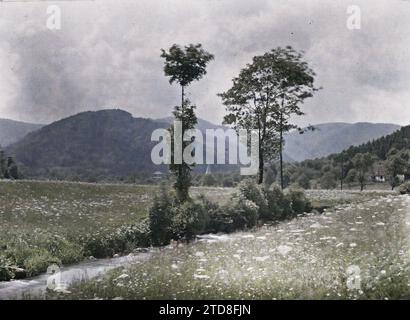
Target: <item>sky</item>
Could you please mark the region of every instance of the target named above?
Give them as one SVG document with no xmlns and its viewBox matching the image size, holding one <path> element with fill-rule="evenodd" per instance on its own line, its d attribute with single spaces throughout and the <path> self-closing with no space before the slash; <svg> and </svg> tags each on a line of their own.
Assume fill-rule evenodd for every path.
<svg viewBox="0 0 410 320">
<path fill-rule="evenodd" d="M 198 117 L 220 124 L 226 111 L 217 94 L 230 88 L 232 79 L 254 57 L 279 46 L 290 46 L 304 53 L 305 60 L 316 73 L 316 85 L 324 88 L 302 106 L 305 116 L 293 119 L 300 126 L 328 122 L 380 122 L 410 125 L 410 1 L 402 0 L 319 0 L 107 0 L 50 2 L 46 1 L 8 2 L 4 0 L 0 5 L 0 117 L 36 123 L 48 123 L 82 111 L 115 108 L 125 109 L 137 117 L 161 118 L 170 115 L 173 107 L 179 102 L 180 89 L 164 76 L 160 48 L 169 48 L 172 44 L 202 43 L 203 47 L 215 55 L 215 60 L 210 63 L 205 77 L 188 88 L 188 96 L 197 106 Z M 61 8 L 61 30 L 50 30 L 47 26 L 47 7 L 56 4 Z M 361 19 L 360 29 L 351 30 L 347 26 L 350 4 L 360 7 Z"/>
</svg>

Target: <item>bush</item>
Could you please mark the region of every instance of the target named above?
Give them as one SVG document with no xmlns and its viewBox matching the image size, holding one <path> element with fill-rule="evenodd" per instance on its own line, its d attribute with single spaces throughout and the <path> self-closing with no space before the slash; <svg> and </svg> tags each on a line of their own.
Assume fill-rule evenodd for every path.
<svg viewBox="0 0 410 320">
<path fill-rule="evenodd" d="M 193 239 L 197 235 L 203 233 L 206 229 L 209 222 L 209 217 L 208 213 L 200 203 L 197 203 L 191 200 L 189 200 L 173 208 L 173 217 L 172 221 L 173 237 L 178 239 L 180 238 Z"/>
<path fill-rule="evenodd" d="M 230 232 L 230 228 L 232 221 L 228 214 L 224 214 L 226 211 L 216 203 L 212 202 L 203 195 L 199 195 L 199 200 L 202 206 L 204 211 L 207 212 L 208 217 L 208 223 L 204 231 L 206 233 Z"/>
<path fill-rule="evenodd" d="M 148 247 L 151 243 L 151 237 L 148 220 L 144 220 L 140 222 L 132 225 L 123 226 L 111 233 L 103 234 L 94 234 L 82 239 L 84 246 L 84 256 L 92 256 L 98 258 L 104 258 L 113 256 L 115 254 L 123 252 L 128 252 L 137 247 Z"/>
<path fill-rule="evenodd" d="M 295 189 L 291 189 L 287 195 L 287 196 L 290 201 L 293 214 L 298 215 L 298 214 L 302 214 L 306 212 L 310 212 L 312 209 L 311 203 L 310 202 L 306 197 L 305 193 L 301 190 Z"/>
<path fill-rule="evenodd" d="M 266 221 L 272 221 L 285 219 L 287 217 L 292 214 L 291 202 L 283 193 L 279 186 L 273 184 L 269 189 L 265 189 L 264 192 L 268 205 L 267 214 L 263 215 L 261 218 Z"/>
<path fill-rule="evenodd" d="M 162 186 L 159 194 L 154 197 L 153 203 L 149 211 L 149 227 L 151 231 L 151 239 L 153 245 L 163 245 L 168 244 L 171 239 L 173 234 L 172 230 L 173 216 L 173 208 L 175 205 L 176 201 L 175 197 L 171 197 L 171 196 L 164 186 Z"/>
<path fill-rule="evenodd" d="M 264 189 L 249 179 L 247 179 L 238 184 L 238 189 L 241 197 L 252 202 L 257 205 L 259 213 L 261 219 L 265 219 L 269 218 L 271 214 L 269 209 L 267 200 L 264 193 Z"/>
<path fill-rule="evenodd" d="M 120 228 L 119 232 L 124 235 L 124 238 L 128 245 L 132 247 L 147 247 L 151 245 L 151 237 L 149 224 L 149 220 L 144 220 L 138 223 Z"/>
<path fill-rule="evenodd" d="M 259 214 L 259 207 L 253 202 L 244 198 L 240 198 L 236 204 L 228 211 L 229 214 L 232 219 L 232 226 L 233 230 L 239 230 L 251 228 L 256 226 L 258 220 Z"/>
<path fill-rule="evenodd" d="M 25 270 L 28 277 L 31 277 L 40 274 L 46 270 L 50 265 L 54 264 L 61 265 L 61 260 L 51 255 L 47 250 L 43 249 L 37 249 L 32 253 L 33 254 L 24 260 L 23 266 Z"/>
<path fill-rule="evenodd" d="M 71 264 L 76 262 L 82 260 L 83 256 L 82 247 L 78 244 L 69 241 L 63 237 L 56 235 L 50 235 L 42 242 L 40 242 L 40 247 L 44 248 L 53 256 L 60 260 L 62 264 Z"/>
<path fill-rule="evenodd" d="M 7 259 L 1 256 L 0 257 L 0 281 L 7 281 L 13 278 L 13 274 L 10 270 L 9 268 L 10 264 L 10 261 Z"/>
<path fill-rule="evenodd" d="M 400 194 L 410 194 L 410 181 L 406 181 L 408 182 L 404 182 L 400 187 L 399 190 Z"/>
</svg>

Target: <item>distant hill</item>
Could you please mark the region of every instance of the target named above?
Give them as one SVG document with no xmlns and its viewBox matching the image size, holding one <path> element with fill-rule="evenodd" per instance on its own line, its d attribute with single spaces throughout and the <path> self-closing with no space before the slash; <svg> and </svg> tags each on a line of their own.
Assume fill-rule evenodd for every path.
<svg viewBox="0 0 410 320">
<path fill-rule="evenodd" d="M 389 151 L 394 148 L 400 151 L 403 150 L 410 150 L 410 125 L 399 128 L 400 129 L 389 135 L 384 136 L 380 138 L 363 144 L 358 146 L 353 146 L 344 151 L 348 158 L 352 158 L 358 153 L 366 153 L 368 152 L 382 160 L 386 159 Z M 332 155 L 328 157 L 333 157 L 336 155 Z"/>
<path fill-rule="evenodd" d="M 21 140 L 7 148 L 8 153 L 14 155 L 17 161 L 21 164 L 26 176 L 66 178 L 77 178 L 120 177 L 140 172 L 152 172 L 159 169 L 151 161 L 150 154 L 155 142 L 151 142 L 151 133 L 158 128 L 166 128 L 169 124 L 142 118 L 134 118 L 130 113 L 120 110 L 100 110 L 102 111 L 84 112 L 55 122 L 27 135 Z"/>
<path fill-rule="evenodd" d="M 5 147 L 19 140 L 25 136 L 25 135 L 42 127 L 43 125 L 39 124 L 35 124 L 22 122 L 6 119 L 0 119 L 0 146 Z"/>
<path fill-rule="evenodd" d="M 208 121 L 198 118 L 198 122 L 196 128 L 202 131 L 203 132 L 205 132 L 206 129 L 217 129 L 222 128 L 220 129 L 224 129 L 228 128 L 222 125 L 216 125 Z M 164 117 L 166 118 L 162 118 L 155 120 L 161 122 L 165 122 L 171 124 L 174 122 L 174 118 L 172 117 Z"/>
<path fill-rule="evenodd" d="M 316 130 L 306 132 L 302 135 L 297 132 L 291 132 L 285 136 L 285 146 L 284 150 L 286 158 L 295 161 L 302 161 L 308 159 L 312 159 L 324 157 L 334 153 L 338 153 L 352 146 L 357 146 L 372 140 L 391 134 L 401 127 L 395 124 L 373 123 L 356 123 L 352 124 L 346 123 L 326 123 L 324 124 L 315 125 Z"/>
<path fill-rule="evenodd" d="M 52 123 L 43 127 L 35 125 L 36 130 L 27 134 L 20 140 L 10 145 L 6 149 L 7 154 L 14 155 L 25 177 L 39 177 L 65 179 L 92 180 L 116 179 L 133 175 L 151 175 L 155 170 L 167 171 L 167 166 L 155 166 L 151 160 L 151 150 L 156 143 L 151 141 L 151 135 L 154 130 L 160 128 L 168 128 L 173 119 L 171 117 L 155 120 L 143 118 L 134 118 L 130 113 L 117 109 L 84 112 Z M 355 124 L 331 123 L 317 126 L 318 130 L 300 135 L 296 133 L 291 133 L 286 136 L 285 160 L 292 161 L 319 157 L 340 151 L 347 148 L 352 144 L 359 144 L 377 138 L 395 130 L 400 127 L 395 125 L 361 123 Z M 199 119 L 198 128 L 202 131 L 224 127 Z M 212 165 L 212 171 L 225 171 L 236 170 L 237 166 L 224 166 Z M 204 172 L 207 165 L 197 166 L 196 171 Z"/>
<path fill-rule="evenodd" d="M 160 128 L 168 128 L 173 120 L 171 117 L 157 120 L 142 118 L 134 118 L 130 113 L 118 109 L 83 112 L 55 122 L 29 134 L 19 141 L 9 146 L 5 151 L 16 158 L 26 177 L 36 177 L 64 179 L 93 180 L 116 179 L 136 174 L 149 176 L 155 171 L 167 171 L 167 166 L 155 166 L 151 160 L 151 151 L 156 142 L 151 142 L 151 135 L 154 130 Z M 199 119 L 198 129 L 202 130 L 219 127 Z M 217 171 L 233 169 L 229 166 L 217 167 L 213 166 L 213 170 Z M 196 171 L 206 171 L 206 165 L 196 167 Z"/>
</svg>

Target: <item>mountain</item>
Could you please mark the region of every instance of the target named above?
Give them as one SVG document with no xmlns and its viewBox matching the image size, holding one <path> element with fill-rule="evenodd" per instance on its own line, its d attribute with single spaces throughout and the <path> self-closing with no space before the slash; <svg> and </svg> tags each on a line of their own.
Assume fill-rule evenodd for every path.
<svg viewBox="0 0 410 320">
<path fill-rule="evenodd" d="M 302 134 L 296 131 L 290 133 L 285 136 L 285 145 L 284 150 L 286 159 L 296 161 L 302 161 L 308 159 L 313 159 L 327 156 L 331 154 L 338 153 L 352 146 L 357 146 L 372 140 L 391 134 L 401 127 L 395 124 L 373 123 L 326 123 L 324 124 L 315 125 L 316 130 L 306 132 Z"/>
<path fill-rule="evenodd" d="M 168 128 L 173 119 L 172 117 L 154 120 L 143 118 L 135 118 L 130 113 L 118 109 L 83 112 L 52 123 L 27 134 L 20 140 L 6 147 L 6 153 L 15 156 L 20 168 L 26 177 L 40 177 L 66 179 L 91 180 L 99 180 L 124 178 L 133 175 L 141 175 L 150 176 L 155 170 L 166 171 L 166 166 L 155 166 L 151 160 L 151 151 L 156 142 L 151 142 L 151 135 L 154 130 L 160 128 Z M 400 127 L 394 125 L 362 123 L 354 124 L 336 123 L 318 125 L 316 131 L 303 134 L 291 133 L 286 136 L 285 159 L 290 160 L 298 160 L 319 157 L 345 149 L 351 145 L 375 139 Z M 207 129 L 225 128 L 200 119 L 197 127 L 203 132 Z M 211 171 L 225 171 L 236 170 L 238 166 L 220 166 L 214 165 Z M 196 171 L 205 171 L 206 165 L 196 167 Z"/>
<path fill-rule="evenodd" d="M 359 146 L 353 146 L 345 150 L 346 158 L 352 159 L 357 153 L 370 153 L 380 159 L 385 160 L 390 150 L 393 148 L 397 149 L 399 151 L 406 150 L 410 150 L 410 126 L 405 126 L 391 134 L 372 141 L 370 141 Z M 331 155 L 330 158 L 338 155 Z"/>
<path fill-rule="evenodd" d="M 0 146 L 5 147 L 19 140 L 23 137 L 30 132 L 40 129 L 43 125 L 39 124 L 35 124 L 22 122 L 6 119 L 0 119 Z"/>
<path fill-rule="evenodd" d="M 8 154 L 14 155 L 27 177 L 44 177 L 90 179 L 99 178 L 122 177 L 141 172 L 152 172 L 159 169 L 152 162 L 150 157 L 152 148 L 157 142 L 151 142 L 151 133 L 158 128 L 166 128 L 169 124 L 142 118 L 134 118 L 130 113 L 120 110 L 103 110 L 85 112 L 57 121 L 27 135 L 21 140 L 9 146 L 6 150 Z"/>
<path fill-rule="evenodd" d="M 216 125 L 208 121 L 198 118 L 198 122 L 196 126 L 196 128 L 200 130 L 201 132 L 205 133 L 206 129 L 224 129 L 228 128 L 222 125 Z M 163 122 L 171 124 L 174 122 L 174 117 L 164 117 L 166 118 L 161 118 L 156 120 L 156 121 Z"/>
</svg>

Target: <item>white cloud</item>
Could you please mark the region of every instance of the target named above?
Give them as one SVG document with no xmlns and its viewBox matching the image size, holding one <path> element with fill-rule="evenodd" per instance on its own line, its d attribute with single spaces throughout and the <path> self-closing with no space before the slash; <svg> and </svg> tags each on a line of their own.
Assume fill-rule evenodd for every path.
<svg viewBox="0 0 410 320">
<path fill-rule="evenodd" d="M 170 114 L 172 107 L 180 101 L 178 87 L 171 87 L 163 75 L 160 49 L 176 43 L 200 42 L 217 57 L 209 66 L 207 76 L 189 89 L 193 100 L 198 106 L 198 116 L 219 123 L 225 112 L 216 94 L 228 88 L 231 80 L 252 57 L 277 46 L 291 45 L 306 52 L 306 57 L 317 74 L 317 83 L 325 88 L 306 104 L 307 116 L 297 121 L 302 124 L 332 121 L 379 121 L 409 124 L 410 116 L 407 111 L 398 112 L 399 107 L 407 110 L 410 70 L 410 1 L 355 1 L 362 9 L 362 30 L 351 31 L 346 28 L 346 9 L 350 1 L 309 1 L 285 0 L 272 1 L 218 0 L 187 0 L 121 1 L 108 0 L 99 2 L 62 2 L 62 30 L 55 32 L 46 29 L 46 4 L 40 3 L 11 4 L 1 3 L 0 32 L 0 116 L 30 121 L 48 122 L 84 110 L 93 110 L 105 107 L 119 107 L 132 112 L 135 116 L 160 117 Z"/>
</svg>

